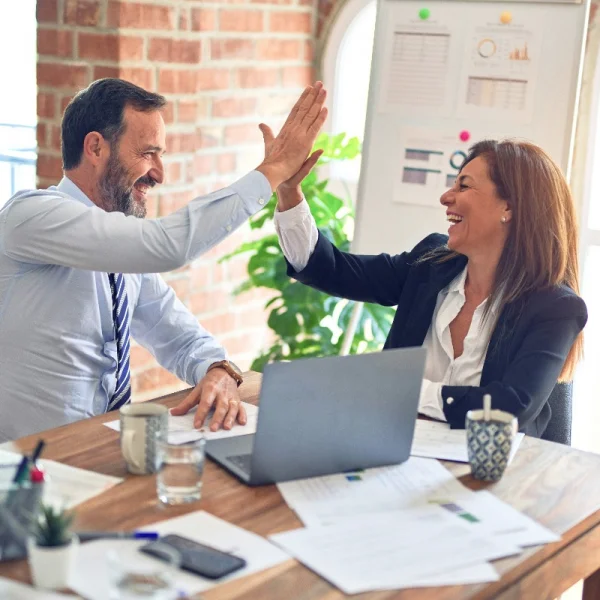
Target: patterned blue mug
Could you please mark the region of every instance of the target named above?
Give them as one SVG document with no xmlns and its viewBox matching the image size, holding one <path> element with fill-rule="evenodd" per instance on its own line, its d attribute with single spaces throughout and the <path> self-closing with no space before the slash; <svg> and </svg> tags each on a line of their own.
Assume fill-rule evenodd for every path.
<svg viewBox="0 0 600 600">
<path fill-rule="evenodd" d="M 491 410 L 489 421 L 484 420 L 484 410 L 472 410 L 467 412 L 465 426 L 466 430 L 469 461 L 473 477 L 479 480 L 494 482 L 501 478 L 509 461 L 513 442 L 518 428 L 517 418 L 510 413 L 498 410 Z"/>
</svg>

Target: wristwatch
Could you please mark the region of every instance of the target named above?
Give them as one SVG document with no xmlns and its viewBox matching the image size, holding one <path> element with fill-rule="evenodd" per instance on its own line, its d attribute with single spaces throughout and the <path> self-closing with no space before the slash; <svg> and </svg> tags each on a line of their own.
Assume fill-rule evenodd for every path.
<svg viewBox="0 0 600 600">
<path fill-rule="evenodd" d="M 214 363 L 209 366 L 206 372 L 208 373 L 211 370 L 215 368 L 221 368 L 225 370 L 236 382 L 238 387 L 242 384 L 243 380 L 242 372 L 234 363 L 227 360 L 223 360 Z"/>
</svg>

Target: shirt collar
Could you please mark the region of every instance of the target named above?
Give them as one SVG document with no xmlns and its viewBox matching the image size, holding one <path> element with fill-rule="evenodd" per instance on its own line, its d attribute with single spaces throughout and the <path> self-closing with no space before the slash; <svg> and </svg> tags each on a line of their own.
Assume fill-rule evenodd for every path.
<svg viewBox="0 0 600 600">
<path fill-rule="evenodd" d="M 55 188 L 61 192 L 79 201 L 88 206 L 96 206 L 81 190 L 75 183 L 68 178 L 69 177 L 64 176 L 59 183 Z"/>
</svg>

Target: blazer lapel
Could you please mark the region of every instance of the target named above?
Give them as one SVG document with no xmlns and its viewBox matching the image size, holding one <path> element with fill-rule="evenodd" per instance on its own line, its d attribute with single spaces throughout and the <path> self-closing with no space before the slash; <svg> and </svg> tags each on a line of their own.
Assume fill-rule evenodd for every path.
<svg viewBox="0 0 600 600">
<path fill-rule="evenodd" d="M 401 340 L 401 347 L 422 345 L 431 323 L 439 292 L 451 282 L 464 268 L 466 264 L 466 258 L 462 256 L 444 263 L 434 263 L 430 265 L 428 278 L 418 286 L 414 297 L 416 301 L 412 303 L 411 309 L 406 319 L 406 324 Z"/>
</svg>

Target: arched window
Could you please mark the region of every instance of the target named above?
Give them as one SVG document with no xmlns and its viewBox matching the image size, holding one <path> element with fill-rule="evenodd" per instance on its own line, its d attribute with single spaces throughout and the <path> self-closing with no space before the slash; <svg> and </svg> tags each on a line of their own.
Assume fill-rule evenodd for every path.
<svg viewBox="0 0 600 600">
<path fill-rule="evenodd" d="M 350 137 L 356 136 L 363 142 L 368 95 L 376 11 L 376 0 L 348 0 L 343 3 L 326 35 L 326 41 L 322 57 L 322 72 L 324 82 L 330 93 L 329 99 L 330 115 L 328 128 L 331 133 L 345 133 Z M 345 184 L 354 199 L 360 171 L 360 157 L 352 161 L 346 161 L 331 164 L 330 178 Z"/>
</svg>

